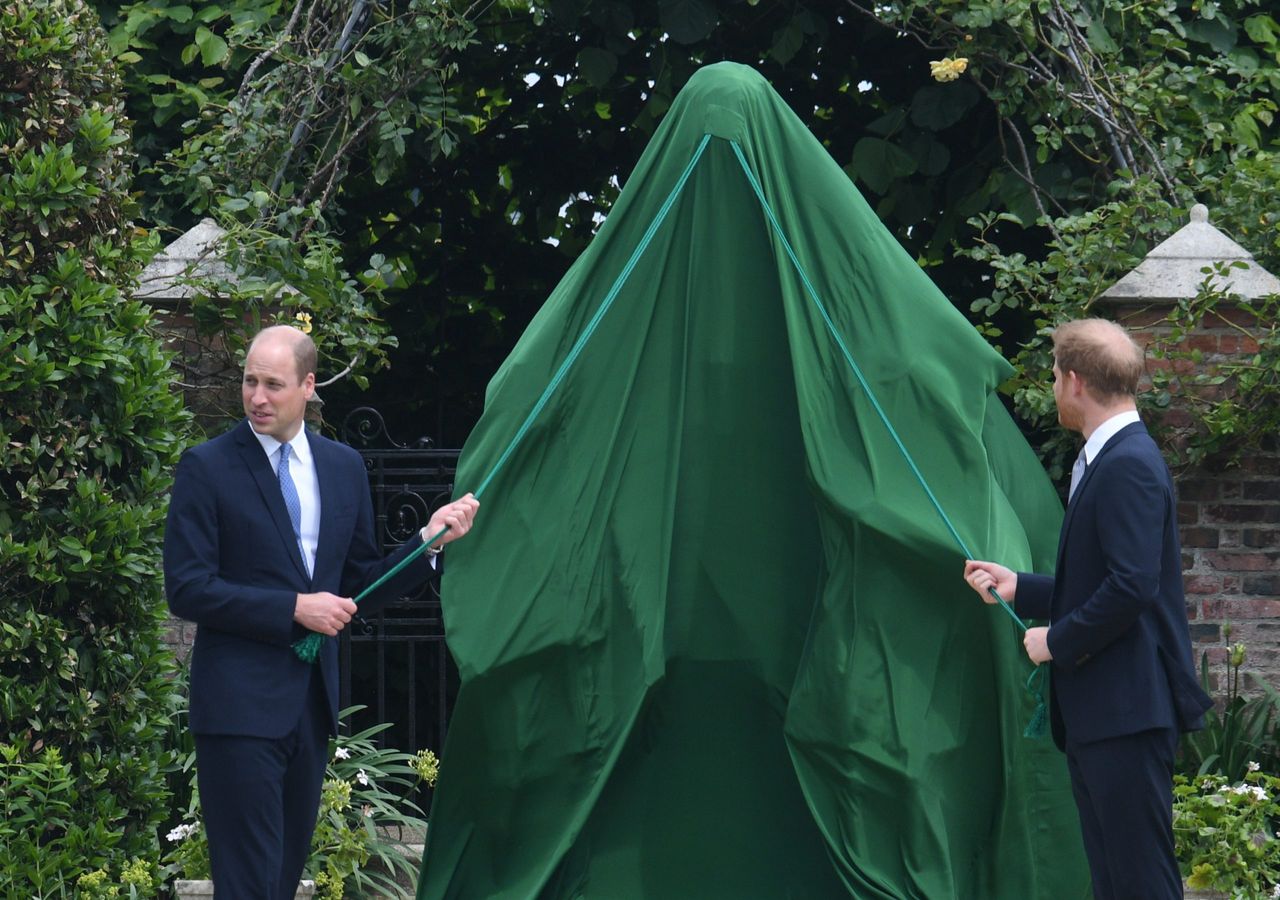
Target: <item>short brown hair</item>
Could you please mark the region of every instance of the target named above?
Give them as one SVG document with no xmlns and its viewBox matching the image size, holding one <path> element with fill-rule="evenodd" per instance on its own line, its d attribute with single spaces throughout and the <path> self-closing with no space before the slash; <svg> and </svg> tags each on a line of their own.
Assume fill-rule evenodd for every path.
<svg viewBox="0 0 1280 900">
<path fill-rule="evenodd" d="M 1084 382 L 1086 388 L 1097 401 L 1136 396 L 1138 383 L 1145 370 L 1144 352 L 1121 325 L 1101 318 L 1086 318 L 1060 324 L 1052 333 L 1055 360 L 1060 372 L 1074 371 Z"/>
</svg>

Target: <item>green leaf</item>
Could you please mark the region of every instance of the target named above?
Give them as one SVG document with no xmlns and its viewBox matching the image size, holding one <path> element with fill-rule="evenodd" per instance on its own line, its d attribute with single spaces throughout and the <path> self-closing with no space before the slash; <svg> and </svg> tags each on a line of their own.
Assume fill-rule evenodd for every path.
<svg viewBox="0 0 1280 900">
<path fill-rule="evenodd" d="M 714 2 L 710 0 L 659 0 L 659 17 L 661 25 L 671 39 L 680 44 L 692 44 L 706 39 L 717 26 L 717 14 Z"/>
<path fill-rule="evenodd" d="M 227 57 L 228 49 L 227 42 L 203 25 L 196 29 L 195 43 L 199 47 L 202 63 L 207 66 L 217 64 Z"/>
<path fill-rule="evenodd" d="M 1086 12 L 1088 19 L 1086 27 L 1088 42 L 1091 48 L 1105 54 L 1110 54 L 1118 52 L 1119 48 L 1107 29 L 1102 19 Z"/>
<path fill-rule="evenodd" d="M 792 19 L 787 25 L 775 32 L 772 46 L 770 48 L 769 53 L 776 61 L 785 66 L 799 51 L 803 45 L 804 33 L 800 25 L 796 19 Z"/>
<path fill-rule="evenodd" d="M 615 54 L 607 50 L 594 47 L 587 47 L 580 51 L 577 57 L 578 68 L 587 81 L 596 88 L 604 88 L 617 70 L 618 60 Z"/>
<path fill-rule="evenodd" d="M 1261 14 L 1248 17 L 1244 23 L 1245 30 L 1250 39 L 1260 44 L 1269 45 L 1275 43 L 1280 36 L 1280 25 L 1271 16 Z"/>
<path fill-rule="evenodd" d="M 592 4 L 590 16 L 592 20 L 607 34 L 618 37 L 626 36 L 634 27 L 634 13 L 628 4 L 617 0 L 605 0 L 605 2 L 597 2 Z"/>
<path fill-rule="evenodd" d="M 1224 55 L 1230 52 L 1236 45 L 1238 36 L 1236 28 L 1220 19 L 1196 19 L 1186 25 L 1187 36 L 1195 40 L 1201 41 L 1211 46 L 1215 52 Z"/>
<path fill-rule="evenodd" d="M 887 137 L 896 132 L 905 124 L 908 116 L 907 108 L 897 107 L 879 117 L 866 126 L 866 130 L 883 137 Z"/>
<path fill-rule="evenodd" d="M 1261 137 L 1259 126 L 1253 115 L 1247 110 L 1242 110 L 1233 117 L 1232 124 L 1233 139 L 1237 142 L 1255 150 L 1259 148 Z"/>
<path fill-rule="evenodd" d="M 858 141 L 854 148 L 851 165 L 857 178 L 860 178 L 872 191 L 883 195 L 894 181 L 915 171 L 916 165 L 910 154 L 891 142 L 876 138 L 864 137 Z"/>
<path fill-rule="evenodd" d="M 951 161 L 951 153 L 947 146 L 937 140 L 928 132 L 919 132 L 906 140 L 905 149 L 916 159 L 916 169 L 921 175 L 936 176 L 945 172 Z"/>
<path fill-rule="evenodd" d="M 913 98 L 911 106 L 911 121 L 919 127 L 934 131 L 939 131 L 957 123 L 977 102 L 980 96 L 977 89 L 966 81 L 959 81 L 944 85 L 932 85 L 919 89 Z"/>
</svg>

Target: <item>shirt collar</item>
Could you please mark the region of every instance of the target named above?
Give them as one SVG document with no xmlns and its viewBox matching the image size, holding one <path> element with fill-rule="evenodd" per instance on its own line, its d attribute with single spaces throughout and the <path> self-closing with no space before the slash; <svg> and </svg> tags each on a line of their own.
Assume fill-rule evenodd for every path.
<svg viewBox="0 0 1280 900">
<path fill-rule="evenodd" d="M 1109 440 L 1121 430 L 1131 424 L 1141 421 L 1139 414 L 1136 410 L 1129 410 L 1117 414 L 1106 420 L 1094 430 L 1085 444 L 1084 451 L 1086 464 L 1091 464 Z"/>
<path fill-rule="evenodd" d="M 310 448 L 306 435 L 306 430 L 305 426 L 288 442 L 291 447 L 294 458 L 301 464 L 309 464 L 311 460 Z M 278 449 L 282 444 L 272 436 L 263 434 L 253 431 L 253 435 L 258 441 L 269 458 L 273 457 Z"/>
</svg>

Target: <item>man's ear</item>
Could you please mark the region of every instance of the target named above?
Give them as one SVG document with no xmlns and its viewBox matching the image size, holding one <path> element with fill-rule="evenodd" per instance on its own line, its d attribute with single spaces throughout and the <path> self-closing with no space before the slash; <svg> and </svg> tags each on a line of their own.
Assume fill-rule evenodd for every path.
<svg viewBox="0 0 1280 900">
<path fill-rule="evenodd" d="M 1066 374 L 1068 388 L 1070 393 L 1074 395 L 1079 395 L 1085 391 L 1085 381 L 1073 370 L 1068 370 Z"/>
</svg>

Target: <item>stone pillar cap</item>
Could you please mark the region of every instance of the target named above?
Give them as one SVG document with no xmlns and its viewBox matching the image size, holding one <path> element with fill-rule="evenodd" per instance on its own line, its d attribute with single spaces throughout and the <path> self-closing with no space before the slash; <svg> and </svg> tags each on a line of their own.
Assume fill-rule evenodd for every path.
<svg viewBox="0 0 1280 900">
<path fill-rule="evenodd" d="M 1219 286 L 1247 299 L 1280 292 L 1280 280 L 1256 263 L 1251 253 L 1209 223 L 1208 208 L 1202 204 L 1195 204 L 1191 209 L 1188 223 L 1152 250 L 1137 267 L 1101 294 L 1101 300 L 1127 304 L 1176 301 L 1195 297 L 1207 274 L 1201 270 L 1215 263 L 1241 261 L 1249 266 L 1244 269 L 1233 268 Z"/>
</svg>

